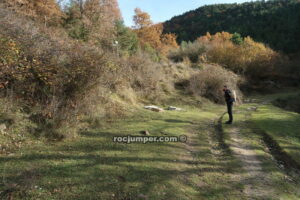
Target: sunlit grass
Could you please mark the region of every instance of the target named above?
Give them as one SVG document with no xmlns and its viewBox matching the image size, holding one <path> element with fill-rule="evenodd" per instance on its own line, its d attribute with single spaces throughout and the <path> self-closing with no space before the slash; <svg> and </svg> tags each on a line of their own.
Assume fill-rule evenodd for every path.
<svg viewBox="0 0 300 200">
<path fill-rule="evenodd" d="M 283 149 L 285 151 L 296 160 L 300 163 L 300 123 L 300 114 L 288 111 L 275 107 L 272 105 L 265 105 L 260 107 L 259 107 L 258 111 L 253 113 L 253 117 L 252 119 L 255 124 L 262 129 L 266 131 L 269 135 L 273 137 Z"/>
</svg>

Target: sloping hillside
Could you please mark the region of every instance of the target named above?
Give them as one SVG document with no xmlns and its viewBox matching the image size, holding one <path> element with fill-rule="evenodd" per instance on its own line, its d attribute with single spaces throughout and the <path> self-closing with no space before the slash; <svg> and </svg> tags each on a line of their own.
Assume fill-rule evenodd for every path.
<svg viewBox="0 0 300 200">
<path fill-rule="evenodd" d="M 196 38 L 209 32 L 214 35 L 217 32 L 225 31 L 233 33 L 237 32 L 244 36 L 250 36 L 256 40 L 268 44 L 274 49 L 283 51 L 287 53 L 293 53 L 300 50 L 300 4 L 298 0 L 277 0 L 273 1 L 263 1 L 251 2 L 240 4 L 223 4 L 204 6 L 179 16 L 174 17 L 170 20 L 164 23 L 164 31 L 167 33 L 176 33 L 178 36 L 178 41 L 194 41 Z"/>
</svg>

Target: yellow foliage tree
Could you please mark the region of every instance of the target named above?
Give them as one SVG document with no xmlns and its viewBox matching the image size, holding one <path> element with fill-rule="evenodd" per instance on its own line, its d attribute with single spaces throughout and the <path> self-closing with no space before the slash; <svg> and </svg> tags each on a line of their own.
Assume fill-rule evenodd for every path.
<svg viewBox="0 0 300 200">
<path fill-rule="evenodd" d="M 206 53 L 209 61 L 212 62 L 217 63 L 239 74 L 245 75 L 254 79 L 264 78 L 269 76 L 273 73 L 276 63 L 280 57 L 280 55 L 262 43 L 256 42 L 252 39 L 248 37 L 243 38 L 243 42 L 241 45 L 235 44 L 232 40 L 233 34 L 225 32 L 221 32 L 214 35 L 208 34 L 197 39 L 201 42 L 210 47 Z"/>
<path fill-rule="evenodd" d="M 140 29 L 151 26 L 152 24 L 153 26 L 153 23 L 150 18 L 150 15 L 148 13 L 144 12 L 139 8 L 136 8 L 135 11 L 135 15 L 133 16 L 133 20 L 135 24 L 134 28 L 136 29 Z"/>
</svg>

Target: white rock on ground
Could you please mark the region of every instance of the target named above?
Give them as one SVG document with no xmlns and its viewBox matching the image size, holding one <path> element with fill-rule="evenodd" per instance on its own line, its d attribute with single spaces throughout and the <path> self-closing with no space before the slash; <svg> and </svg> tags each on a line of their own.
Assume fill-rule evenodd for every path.
<svg viewBox="0 0 300 200">
<path fill-rule="evenodd" d="M 165 111 L 161 108 L 157 106 L 152 105 L 150 106 L 144 106 L 144 108 L 152 111 L 158 112 L 162 112 Z"/>
</svg>

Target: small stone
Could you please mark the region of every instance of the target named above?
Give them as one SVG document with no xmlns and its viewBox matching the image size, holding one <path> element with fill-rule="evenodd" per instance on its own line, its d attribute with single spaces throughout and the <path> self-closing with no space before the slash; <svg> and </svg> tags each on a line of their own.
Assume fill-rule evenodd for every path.
<svg viewBox="0 0 300 200">
<path fill-rule="evenodd" d="M 141 131 L 141 134 L 146 135 L 150 135 L 149 131 L 145 130 L 146 131 Z"/>
<path fill-rule="evenodd" d="M 144 108 L 155 112 L 163 112 L 164 110 L 163 109 L 158 107 L 159 106 L 150 105 L 152 106 L 144 106 Z"/>
</svg>

